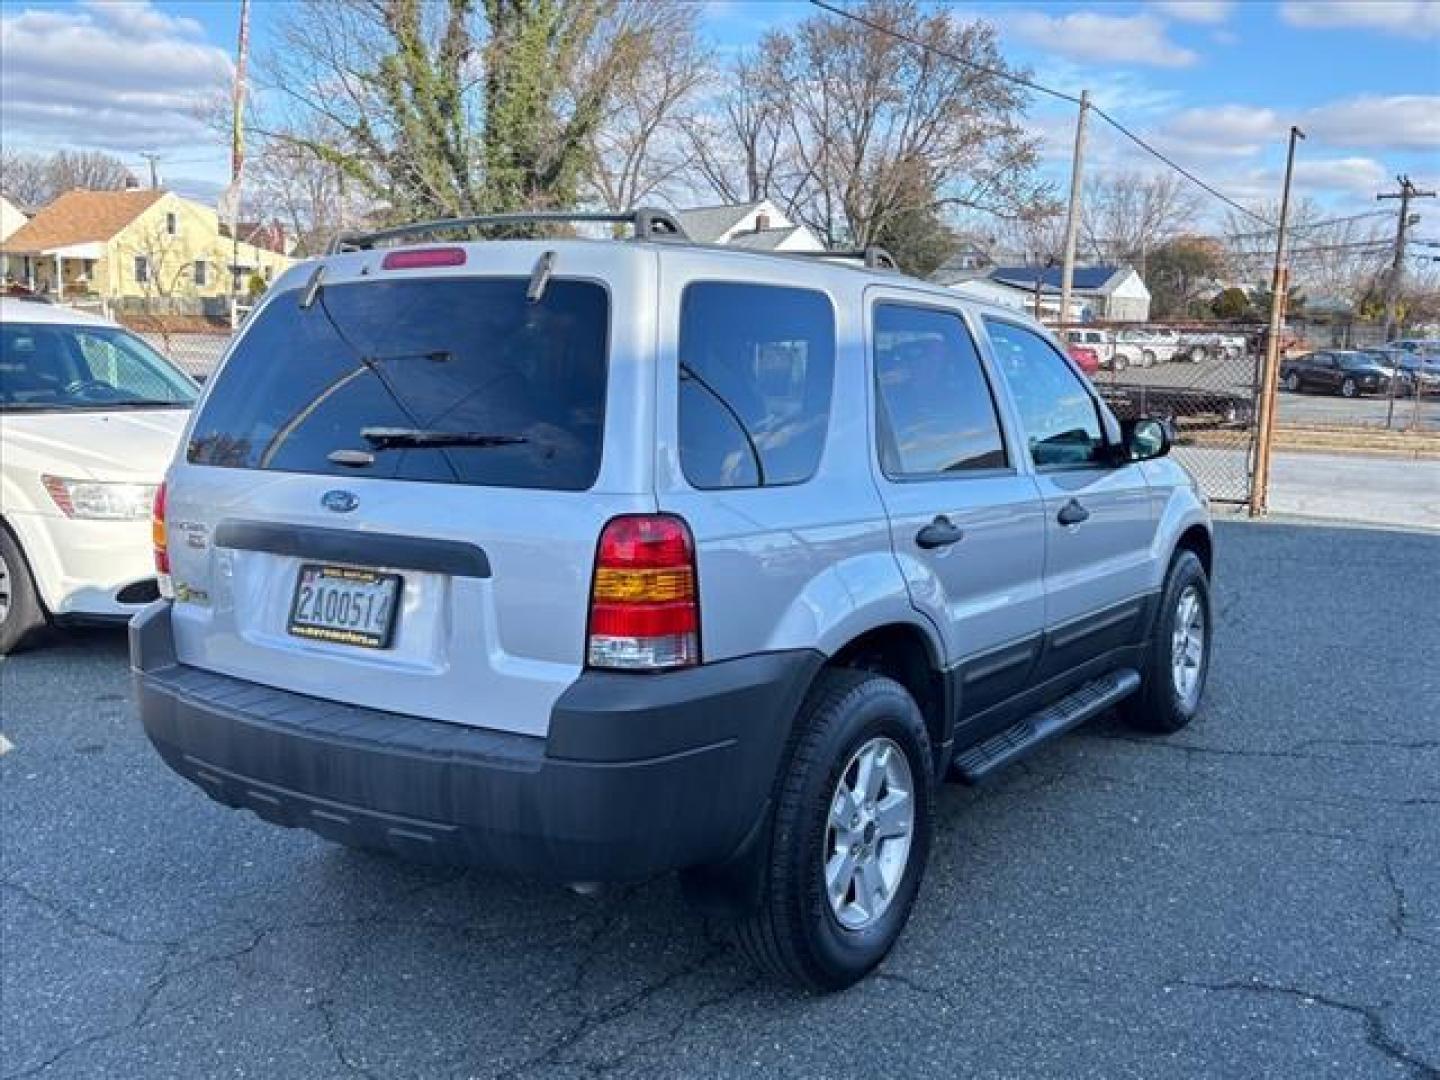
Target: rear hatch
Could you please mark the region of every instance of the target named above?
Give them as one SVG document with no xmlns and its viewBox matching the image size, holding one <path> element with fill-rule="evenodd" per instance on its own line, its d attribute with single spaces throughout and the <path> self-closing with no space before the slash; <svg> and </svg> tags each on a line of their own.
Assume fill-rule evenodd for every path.
<svg viewBox="0 0 1440 1080">
<path fill-rule="evenodd" d="M 181 662 L 309 695 L 434 719 L 543 735 L 552 705 L 583 665 L 589 588 L 597 537 L 611 516 L 655 510 L 647 446 L 654 387 L 653 328 L 636 296 L 653 297 L 654 255 L 621 245 L 512 243 L 447 248 L 449 267 L 390 268 L 379 251 L 330 259 L 309 304 L 313 266 L 287 276 L 249 324 L 205 396 L 166 491 L 177 654 Z M 532 267 L 544 251 L 556 249 L 553 275 L 538 298 L 527 298 Z"/>
</svg>

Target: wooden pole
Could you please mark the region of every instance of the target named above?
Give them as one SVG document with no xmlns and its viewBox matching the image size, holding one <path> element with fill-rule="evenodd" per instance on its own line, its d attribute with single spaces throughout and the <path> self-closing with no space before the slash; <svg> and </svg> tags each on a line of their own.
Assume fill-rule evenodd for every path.
<svg viewBox="0 0 1440 1080">
<path fill-rule="evenodd" d="M 1086 124 L 1089 105 L 1088 90 L 1082 90 L 1072 160 L 1072 168 L 1063 257 L 1059 322 L 1062 326 L 1070 321 L 1070 306 L 1072 293 L 1075 253 L 1081 208 L 1081 193 Z"/>
<path fill-rule="evenodd" d="M 1267 508 L 1269 469 L 1272 446 L 1279 362 L 1280 337 L 1283 325 L 1285 296 L 1288 279 L 1285 264 L 1285 247 L 1296 144 L 1306 136 L 1297 126 L 1291 126 L 1272 280 L 1272 300 L 1257 412 L 1257 437 L 1248 511 L 1252 517 L 1264 514 Z"/>
</svg>

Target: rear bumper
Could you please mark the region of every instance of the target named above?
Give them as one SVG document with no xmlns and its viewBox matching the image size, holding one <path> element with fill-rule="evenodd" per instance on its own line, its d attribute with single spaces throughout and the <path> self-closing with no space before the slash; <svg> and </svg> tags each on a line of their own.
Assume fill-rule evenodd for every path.
<svg viewBox="0 0 1440 1080">
<path fill-rule="evenodd" d="M 547 738 L 510 734 L 328 702 L 178 664 L 174 656 L 169 604 L 159 601 L 131 622 L 131 655 L 141 718 L 148 736 L 168 765 L 223 804 L 252 810 L 267 821 L 309 829 L 340 842 L 427 860 L 466 863 L 552 881 L 623 881 L 722 861 L 737 850 L 763 818 L 794 713 L 823 657 L 808 650 L 767 653 L 661 675 L 585 672 L 555 705 Z"/>
</svg>

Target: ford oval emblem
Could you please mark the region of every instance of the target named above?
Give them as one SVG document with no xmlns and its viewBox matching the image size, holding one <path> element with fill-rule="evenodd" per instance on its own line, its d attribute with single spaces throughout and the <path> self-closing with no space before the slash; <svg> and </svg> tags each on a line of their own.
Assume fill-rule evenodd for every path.
<svg viewBox="0 0 1440 1080">
<path fill-rule="evenodd" d="M 355 510 L 359 503 L 358 497 L 352 492 L 341 489 L 334 489 L 324 493 L 321 502 L 324 507 L 334 512 L 343 513 Z"/>
</svg>

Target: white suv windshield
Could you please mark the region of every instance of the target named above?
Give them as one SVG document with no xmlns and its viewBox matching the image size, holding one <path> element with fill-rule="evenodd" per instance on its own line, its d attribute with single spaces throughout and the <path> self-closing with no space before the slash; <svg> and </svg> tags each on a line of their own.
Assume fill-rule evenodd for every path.
<svg viewBox="0 0 1440 1080">
<path fill-rule="evenodd" d="M 198 393 L 193 383 L 141 340 L 117 327 L 10 322 L 0 324 L 0 410 L 52 411 L 190 407 Z"/>
</svg>

